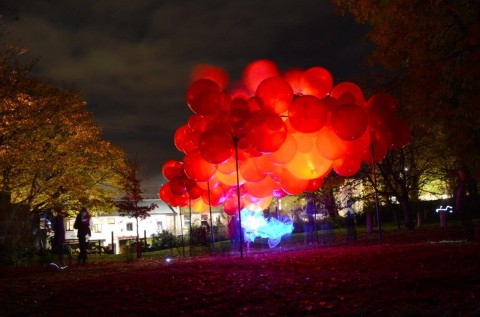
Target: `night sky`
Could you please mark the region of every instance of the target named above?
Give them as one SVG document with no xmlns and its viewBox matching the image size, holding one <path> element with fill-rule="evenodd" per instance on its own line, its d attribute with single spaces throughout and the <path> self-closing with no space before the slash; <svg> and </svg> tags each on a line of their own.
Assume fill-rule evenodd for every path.
<svg viewBox="0 0 480 317">
<path fill-rule="evenodd" d="M 363 60 L 369 49 L 365 38 L 366 26 L 357 26 L 351 16 L 343 17 L 336 14 L 334 5 L 327 0 L 297 0 L 293 1 L 261 0 L 198 1 L 190 0 L 61 0 L 6 0 L 0 10 L 7 12 L 2 19 L 7 32 L 2 41 L 18 41 L 29 49 L 28 58 L 39 58 L 35 73 L 54 81 L 58 86 L 75 88 L 83 92 L 96 123 L 104 130 L 104 137 L 124 149 L 131 159 L 136 159 L 141 167 L 142 177 L 149 177 L 141 184 L 146 197 L 157 197 L 158 189 L 164 181 L 161 172 L 162 164 L 169 159 L 181 160 L 184 156 L 176 148 L 173 142 L 174 133 L 192 113 L 185 102 L 185 94 L 193 67 L 199 64 L 211 64 L 228 70 L 232 82 L 239 80 L 244 66 L 257 59 L 268 58 L 277 63 L 282 71 L 295 67 L 321 66 L 330 70 L 336 82 L 354 80 L 363 70 Z M 16 11 L 8 11 L 5 7 Z"/>
</svg>

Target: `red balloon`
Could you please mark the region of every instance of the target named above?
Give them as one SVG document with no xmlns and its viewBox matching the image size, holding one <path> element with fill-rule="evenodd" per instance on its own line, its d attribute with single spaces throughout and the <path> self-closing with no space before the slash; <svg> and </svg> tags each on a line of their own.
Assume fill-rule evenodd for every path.
<svg viewBox="0 0 480 317">
<path fill-rule="evenodd" d="M 369 150 L 365 152 L 363 156 L 361 158 L 362 161 L 368 164 L 377 163 L 384 159 L 387 153 L 387 147 L 384 143 L 373 140 Z"/>
<path fill-rule="evenodd" d="M 205 116 L 198 114 L 193 114 L 187 119 L 187 123 L 188 127 L 192 130 L 204 132 L 206 128 L 210 121 L 210 117 Z"/>
<path fill-rule="evenodd" d="M 175 195 L 180 196 L 186 193 L 187 193 L 187 183 L 189 179 L 185 176 L 177 176 L 170 181 L 170 188 L 171 192 Z"/>
<path fill-rule="evenodd" d="M 287 132 L 285 124 L 279 115 L 272 113 L 260 111 L 253 114 L 250 120 L 247 124 L 246 131 L 247 132 L 246 136 L 248 141 L 257 152 L 264 153 L 271 153 L 277 151 L 283 144 L 287 136 Z"/>
<path fill-rule="evenodd" d="M 248 158 L 248 159 L 242 161 L 239 165 L 239 171 L 242 177 L 248 182 L 257 182 L 263 180 L 266 176 L 267 175 L 258 170 L 252 158 Z"/>
<path fill-rule="evenodd" d="M 345 177 L 349 177 L 354 175 L 357 173 L 361 166 L 361 160 L 360 158 L 355 156 L 346 155 L 334 161 L 332 165 L 335 172 L 339 175 Z"/>
<path fill-rule="evenodd" d="M 222 127 L 218 127 L 207 130 L 200 135 L 199 140 L 198 147 L 204 159 L 210 163 L 215 164 L 220 164 L 226 161 L 231 157 L 234 152 L 234 145 L 232 137 L 229 130 Z"/>
<path fill-rule="evenodd" d="M 309 180 L 309 182 L 306 189 L 304 190 L 307 192 L 313 192 L 317 191 L 321 187 L 323 183 L 324 177 L 320 177 L 315 179 Z"/>
<path fill-rule="evenodd" d="M 344 104 L 339 106 L 332 112 L 331 121 L 332 127 L 337 135 L 344 140 L 353 140 L 358 138 L 363 135 L 367 128 L 368 124 L 368 119 L 367 115 L 363 109 L 359 106 L 354 104 Z"/>
<path fill-rule="evenodd" d="M 192 82 L 201 79 L 208 79 L 214 82 L 222 89 L 227 88 L 229 83 L 229 76 L 227 72 L 223 68 L 211 65 L 205 64 L 200 64 L 195 67 L 192 72 L 191 76 Z"/>
<path fill-rule="evenodd" d="M 199 79 L 191 84 L 187 90 L 186 97 L 187 103 L 191 109 L 194 113 L 198 113 L 202 115 L 210 115 L 219 110 L 223 101 L 222 91 L 219 85 L 212 81 L 208 79 Z"/>
<path fill-rule="evenodd" d="M 289 108 L 288 115 L 289 120 L 293 128 L 298 131 L 304 133 L 310 133 L 319 131 L 324 125 L 327 119 L 327 110 L 324 104 L 316 96 L 306 95 L 295 99 Z"/>
<path fill-rule="evenodd" d="M 248 182 L 244 184 L 245 189 L 247 193 L 248 193 L 254 197 L 259 198 L 264 198 L 269 196 L 272 195 L 272 192 L 276 185 L 275 181 L 269 177 L 265 177 L 263 180 L 256 182 Z"/>
<path fill-rule="evenodd" d="M 175 160 L 167 160 L 164 164 L 162 168 L 162 173 L 163 175 L 167 180 L 171 180 L 176 177 L 183 175 L 183 169 L 182 162 Z"/>
<path fill-rule="evenodd" d="M 268 154 L 269 159 L 275 164 L 285 164 L 291 161 L 295 155 L 297 151 L 297 143 L 295 139 L 292 135 L 293 134 L 287 134 L 287 136 L 284 142 L 278 150 L 270 154 Z"/>
<path fill-rule="evenodd" d="M 224 192 L 221 186 L 218 186 L 214 188 L 210 188 L 210 190 L 204 190 L 202 194 L 202 199 L 206 204 L 210 204 L 212 206 L 217 206 L 221 204 L 225 201 Z"/>
<path fill-rule="evenodd" d="M 247 65 L 243 72 L 242 79 L 246 87 L 252 94 L 256 92 L 258 85 L 264 80 L 271 77 L 277 77 L 280 75 L 280 71 L 275 63 L 269 60 L 262 59 L 253 62 Z"/>
<path fill-rule="evenodd" d="M 289 84 L 284 78 L 280 77 L 270 77 L 261 82 L 257 88 L 256 92 L 256 96 L 260 98 L 263 102 L 264 108 L 278 114 L 281 114 L 287 110 L 293 100 L 293 90 Z"/>
<path fill-rule="evenodd" d="M 302 83 L 303 69 L 294 68 L 287 71 L 283 74 L 283 76 L 287 81 L 289 83 L 293 90 L 294 94 L 299 95 L 303 94 L 302 93 Z"/>
<path fill-rule="evenodd" d="M 392 137 L 389 144 L 388 143 L 388 148 L 391 150 L 398 150 L 404 147 L 410 140 L 411 135 L 409 126 L 405 121 L 400 118 L 396 117 L 396 121 L 391 127 L 392 133 Z"/>
<path fill-rule="evenodd" d="M 188 141 L 187 134 L 188 125 L 183 125 L 178 128 L 177 129 L 174 135 L 174 143 L 177 149 L 180 151 L 185 153 L 186 143 Z"/>
<path fill-rule="evenodd" d="M 200 182 L 205 182 L 211 179 L 215 174 L 216 170 L 216 166 L 206 161 L 202 156 L 199 150 L 195 149 L 190 152 L 184 157 L 183 161 L 183 165 L 185 173 L 189 178 L 195 181 Z"/>
<path fill-rule="evenodd" d="M 350 82 L 341 82 L 333 87 L 332 92 L 331 90 L 330 96 L 338 100 L 339 104 L 353 103 L 359 106 L 364 107 L 366 102 L 364 95 L 360 87 L 354 83 Z"/>
<path fill-rule="evenodd" d="M 367 103 L 366 106 L 368 112 L 382 112 L 384 111 L 395 112 L 397 107 L 394 98 L 390 95 L 386 93 L 376 93 L 369 98 Z"/>
<path fill-rule="evenodd" d="M 312 67 L 303 72 L 302 80 L 303 94 L 313 95 L 321 99 L 325 97 L 329 94 L 332 89 L 333 85 L 333 79 L 329 71 L 324 68 L 320 67 Z"/>
</svg>

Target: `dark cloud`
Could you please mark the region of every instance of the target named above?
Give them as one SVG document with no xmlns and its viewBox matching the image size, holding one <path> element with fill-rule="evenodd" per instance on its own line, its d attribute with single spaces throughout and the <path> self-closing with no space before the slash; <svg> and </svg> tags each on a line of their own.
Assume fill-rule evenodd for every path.
<svg viewBox="0 0 480 317">
<path fill-rule="evenodd" d="M 18 10 L 19 20 L 8 22 L 7 40 L 19 40 L 30 49 L 30 57 L 40 56 L 37 72 L 59 83 L 75 87 L 83 91 L 97 123 L 103 128 L 105 137 L 125 149 L 131 158 L 137 158 L 143 166 L 143 173 L 151 179 L 145 183 L 146 193 L 155 195 L 161 183 L 161 167 L 167 159 L 182 159 L 173 142 L 174 132 L 191 114 L 184 100 L 191 70 L 197 64 L 208 63 L 224 67 L 234 80 L 239 80 L 242 69 L 250 62 L 259 58 L 269 58 L 278 63 L 282 70 L 294 67 L 322 66 L 330 70 L 336 81 L 352 79 L 361 69 L 362 58 L 368 50 L 363 39 L 365 28 L 355 25 L 351 18 L 336 15 L 331 1 L 307 0 L 286 1 L 270 0 L 195 1 L 191 0 L 160 1 L 154 0 L 106 0 L 100 1 L 54 0 L 7 0 L 5 6 Z"/>
</svg>

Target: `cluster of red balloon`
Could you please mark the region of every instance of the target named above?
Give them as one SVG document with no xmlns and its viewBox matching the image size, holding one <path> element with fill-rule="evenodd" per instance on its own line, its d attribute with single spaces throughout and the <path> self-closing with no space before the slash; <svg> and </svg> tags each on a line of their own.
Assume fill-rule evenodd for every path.
<svg viewBox="0 0 480 317">
<path fill-rule="evenodd" d="M 347 177 L 356 174 L 363 162 L 370 164 L 382 160 L 388 151 L 402 148 L 410 139 L 409 127 L 396 113 L 396 103 L 390 95 L 383 93 L 374 94 L 366 100 L 361 89 L 353 82 L 342 82 L 335 85 L 329 71 L 321 67 L 312 67 L 306 70 L 294 69 L 281 73 L 277 65 L 269 60 L 258 60 L 249 64 L 244 70 L 241 84 L 228 88 L 229 76 L 223 69 L 207 65 L 198 67 L 194 70 L 191 83 L 186 94 L 186 100 L 193 113 L 185 124 L 178 128 L 174 137 L 175 146 L 185 154 L 183 161 L 169 160 L 163 165 L 162 172 L 168 182 L 160 188 L 160 198 L 174 206 L 186 206 L 191 200 L 193 211 L 205 211 L 211 206 L 224 205 L 225 213 L 234 214 L 244 207 L 252 209 L 268 207 L 273 197 L 281 197 L 319 189 L 325 176 L 333 169 L 339 175 Z"/>
</svg>

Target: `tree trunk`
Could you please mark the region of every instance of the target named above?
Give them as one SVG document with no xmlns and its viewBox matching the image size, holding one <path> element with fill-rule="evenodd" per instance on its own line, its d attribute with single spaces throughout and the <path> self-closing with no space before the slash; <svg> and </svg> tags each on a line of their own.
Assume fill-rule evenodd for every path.
<svg viewBox="0 0 480 317">
<path fill-rule="evenodd" d="M 411 216 L 411 209 L 410 204 L 409 204 L 407 199 L 402 199 L 401 202 L 404 218 L 404 224 L 407 229 L 412 230 L 414 229 L 414 223 Z"/>
</svg>

